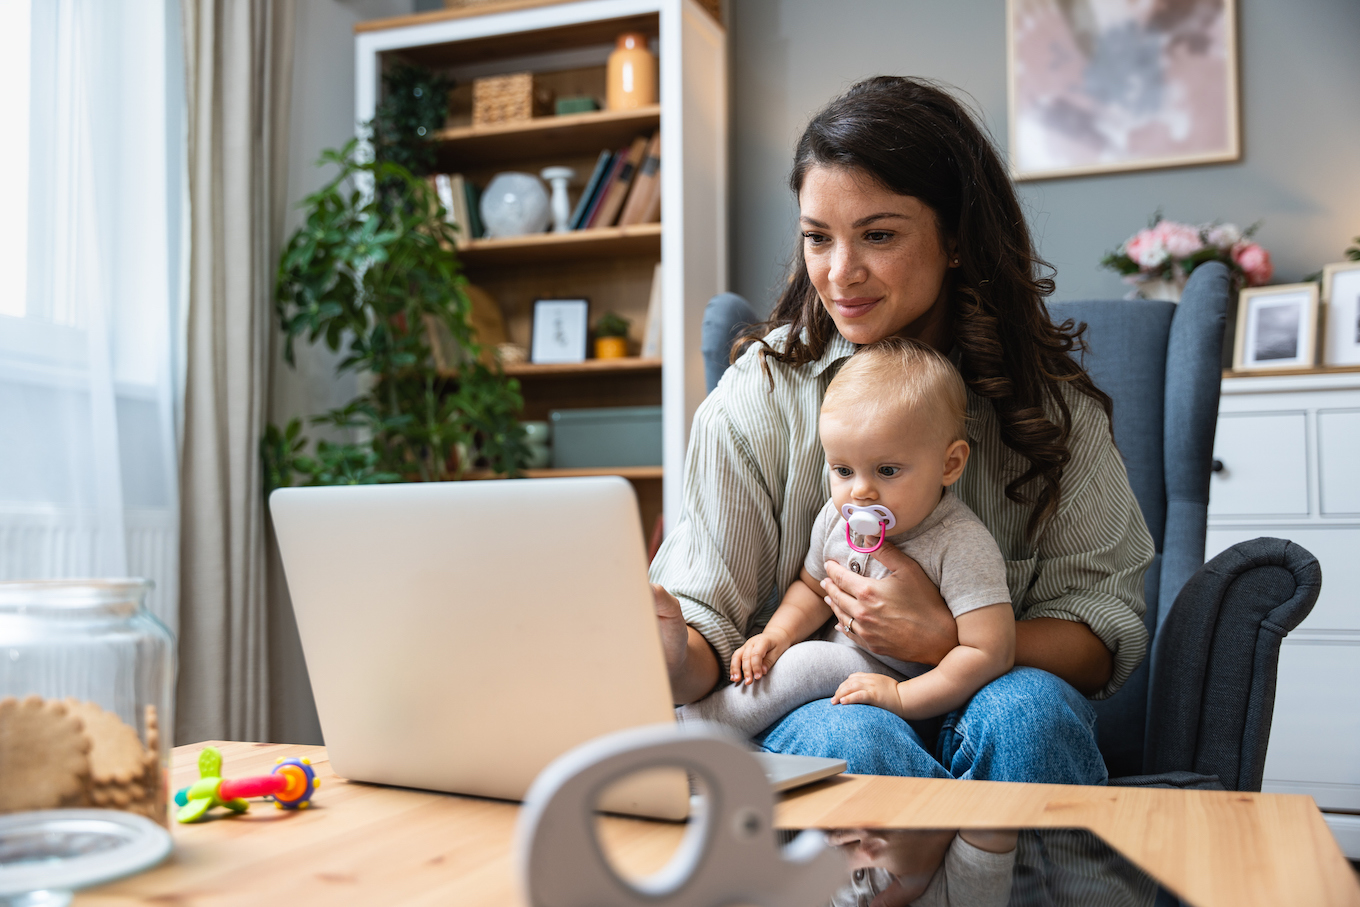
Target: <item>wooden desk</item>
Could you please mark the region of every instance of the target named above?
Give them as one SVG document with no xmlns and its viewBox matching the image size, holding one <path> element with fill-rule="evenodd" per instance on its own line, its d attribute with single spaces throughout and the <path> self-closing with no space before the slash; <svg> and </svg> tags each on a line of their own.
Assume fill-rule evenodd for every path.
<svg viewBox="0 0 1360 907">
<path fill-rule="evenodd" d="M 517 808 L 511 803 L 349 783 L 335 777 L 321 747 L 220 742 L 228 777 L 268 773 L 279 756 L 309 757 L 323 782 L 314 809 L 285 813 L 258 801 L 245 816 L 174 828 L 176 852 L 161 868 L 87 892 L 75 898 L 81 907 L 139 904 L 188 905 L 276 904 L 503 905 L 523 903 L 514 878 L 512 847 Z M 777 808 L 777 823 L 785 828 L 866 826 L 889 828 L 992 827 L 1080 827 L 1089 829 L 1199 907 L 1296 904 L 1360 906 L 1360 887 L 1311 799 L 1301 796 L 1006 784 L 860 776 L 836 778 L 787 797 Z M 609 819 L 601 836 L 618 843 L 617 860 L 638 872 L 658 867 L 675 848 L 682 825 Z M 195 781 L 198 745 L 176 748 L 173 775 L 175 789 Z"/>
</svg>

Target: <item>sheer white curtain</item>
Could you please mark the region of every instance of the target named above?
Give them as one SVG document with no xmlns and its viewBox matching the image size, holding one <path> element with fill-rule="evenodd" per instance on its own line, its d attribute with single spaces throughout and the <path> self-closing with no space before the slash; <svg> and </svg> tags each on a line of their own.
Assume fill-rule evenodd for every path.
<svg viewBox="0 0 1360 907">
<path fill-rule="evenodd" d="M 178 0 L 0 0 L 0 119 L 7 131 L 0 145 L 0 212 L 0 395 L 0 579 L 138 575 L 156 581 L 150 607 L 174 630 L 178 622 L 178 518 L 176 414 L 183 369 L 178 363 L 184 217 L 184 93 Z"/>
</svg>

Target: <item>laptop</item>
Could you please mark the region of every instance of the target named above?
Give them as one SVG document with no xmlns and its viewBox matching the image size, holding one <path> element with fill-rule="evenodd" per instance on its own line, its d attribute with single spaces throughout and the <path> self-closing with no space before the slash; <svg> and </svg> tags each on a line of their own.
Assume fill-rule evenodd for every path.
<svg viewBox="0 0 1360 907">
<path fill-rule="evenodd" d="M 351 780 L 518 800 L 549 762 L 579 744 L 616 729 L 676 721 L 654 613 L 637 502 L 631 485 L 619 476 L 279 489 L 269 502 L 328 755 L 336 773 Z M 689 796 L 682 772 L 619 785 L 601 809 L 678 820 L 688 815 Z M 774 790 L 785 790 L 845 771 L 842 760 L 761 754 Z"/>
</svg>

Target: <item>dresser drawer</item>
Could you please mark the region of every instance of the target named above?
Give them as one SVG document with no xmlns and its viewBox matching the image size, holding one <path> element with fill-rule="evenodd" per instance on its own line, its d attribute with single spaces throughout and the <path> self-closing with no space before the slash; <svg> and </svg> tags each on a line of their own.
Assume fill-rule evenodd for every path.
<svg viewBox="0 0 1360 907">
<path fill-rule="evenodd" d="M 1282 644 L 1271 735 L 1264 772 L 1264 788 L 1312 794 L 1321 808 L 1360 809 L 1360 639 L 1296 640 L 1290 638 Z"/>
<path fill-rule="evenodd" d="M 1317 417 L 1319 460 L 1319 500 L 1321 513 L 1325 516 L 1360 516 L 1360 410 L 1318 410 Z"/>
<path fill-rule="evenodd" d="M 1224 467 L 1211 478 L 1209 517 L 1308 516 L 1308 463 L 1305 412 L 1223 413 L 1218 418 L 1214 456 Z"/>
<path fill-rule="evenodd" d="M 1317 558 L 1322 571 L 1322 586 L 1318 600 L 1310 614 L 1300 626 L 1301 630 L 1335 630 L 1360 631 L 1360 552 L 1357 548 L 1360 534 L 1352 528 L 1278 526 L 1256 527 L 1211 527 L 1206 534 L 1206 561 L 1237 542 L 1264 536 L 1288 539 L 1305 548 Z"/>
</svg>

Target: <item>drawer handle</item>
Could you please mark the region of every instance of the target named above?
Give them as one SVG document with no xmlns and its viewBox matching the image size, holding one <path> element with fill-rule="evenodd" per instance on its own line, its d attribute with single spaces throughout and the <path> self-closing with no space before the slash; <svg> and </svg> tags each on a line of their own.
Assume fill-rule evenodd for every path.
<svg viewBox="0 0 1360 907">
<path fill-rule="evenodd" d="M 1212 472 L 1217 473 L 1223 472 L 1226 468 L 1224 462 L 1216 458 L 1212 460 L 1211 469 Z"/>
</svg>

